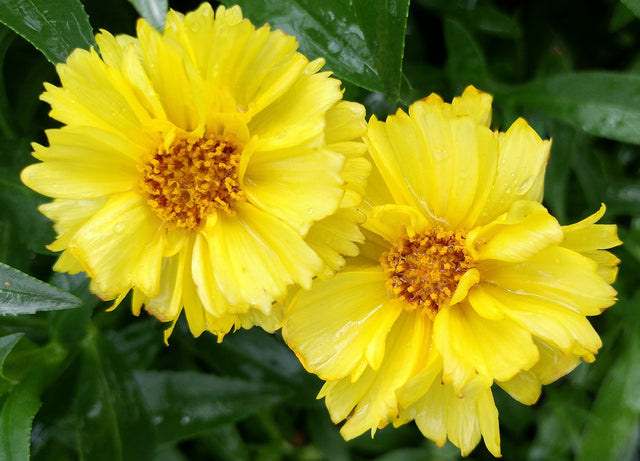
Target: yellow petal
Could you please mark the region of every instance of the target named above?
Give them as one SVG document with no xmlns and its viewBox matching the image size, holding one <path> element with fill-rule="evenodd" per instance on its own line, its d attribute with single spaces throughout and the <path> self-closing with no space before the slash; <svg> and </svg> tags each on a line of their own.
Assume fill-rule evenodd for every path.
<svg viewBox="0 0 640 461">
<path fill-rule="evenodd" d="M 252 133 L 257 134 L 260 139 L 259 150 L 284 149 L 313 141 L 317 146 L 317 138 L 325 128 L 325 114 L 341 97 L 340 82 L 326 73 L 303 74 L 297 80 L 280 99 L 267 107 L 251 120 L 249 127 Z"/>
<path fill-rule="evenodd" d="M 117 71 L 106 66 L 95 51 L 76 49 L 68 58 L 66 64 L 58 64 L 56 68 L 62 84 L 62 89 L 45 83 L 46 92 L 40 98 L 52 106 L 50 116 L 68 125 L 87 126 L 96 128 L 119 135 L 123 134 L 133 140 L 145 138 L 140 126 L 150 119 L 148 112 L 139 102 L 121 74 Z"/>
<path fill-rule="evenodd" d="M 125 193 L 113 197 L 77 231 L 69 244 L 69 250 L 87 269 L 88 274 L 94 279 L 97 295 L 104 299 L 114 299 L 135 284 L 134 276 L 137 266 L 147 250 L 147 245 L 153 241 L 160 226 L 160 221 L 146 205 L 143 198 L 136 193 Z"/>
<path fill-rule="evenodd" d="M 560 226 L 540 203 L 529 201 L 518 201 L 513 204 L 510 210 L 489 224 L 473 230 L 467 236 L 467 247 L 473 252 L 476 259 L 496 259 L 504 261 L 523 261 L 547 246 L 561 242 L 564 236 Z"/>
<path fill-rule="evenodd" d="M 402 387 L 397 392 L 398 402 L 403 407 L 408 407 L 426 395 L 432 385 L 437 385 L 436 381 L 441 380 L 442 366 L 441 356 L 435 350 L 431 350 L 428 356 L 427 362 L 422 370 L 416 374 Z M 433 325 L 426 324 L 430 331 Z"/>
<path fill-rule="evenodd" d="M 51 244 L 46 247 L 52 251 L 60 251 L 65 250 L 68 246 L 70 241 L 78 230 L 86 221 L 103 207 L 106 202 L 105 198 L 94 200 L 73 200 L 57 199 L 50 203 L 41 205 L 39 209 L 43 214 L 54 222 L 54 229 L 58 234 L 58 238 Z"/>
<path fill-rule="evenodd" d="M 492 379 L 503 381 L 510 379 L 522 370 L 530 369 L 538 361 L 538 353 L 529 332 L 510 319 L 492 320 L 480 317 L 466 301 L 449 308 L 440 310 L 434 321 L 434 343 L 443 359 L 443 378 L 445 383 L 451 383 L 458 392 L 479 374 Z"/>
<path fill-rule="evenodd" d="M 493 182 L 493 186 L 490 194 L 486 201 L 486 205 L 476 225 L 489 222 L 509 209 L 516 200 L 528 200 L 540 202 L 542 198 L 545 168 L 548 160 L 551 142 L 541 140 L 535 131 L 522 119 L 517 119 L 509 129 L 501 137 L 499 143 L 499 152 L 497 166 L 497 174 Z"/>
<path fill-rule="evenodd" d="M 288 308 L 282 332 L 286 342 L 299 358 L 307 370 L 317 374 L 324 380 L 335 380 L 345 377 L 364 361 L 377 370 L 384 355 L 385 338 L 402 310 L 400 305 L 390 300 L 385 287 L 385 276 L 379 267 L 352 272 L 343 272 L 328 280 L 316 280 L 310 291 L 300 291 Z"/>
<path fill-rule="evenodd" d="M 581 253 L 586 257 L 596 262 L 597 266 L 597 273 L 607 284 L 613 284 L 616 279 L 618 271 L 618 264 L 620 263 L 620 259 L 608 251 L 602 250 L 595 251 Z"/>
<path fill-rule="evenodd" d="M 34 144 L 34 156 L 44 161 L 29 166 L 22 171 L 21 178 L 25 184 L 42 194 L 57 198 L 78 199 L 93 199 L 132 189 L 136 186 L 139 174 L 136 168 L 136 163 L 130 156 L 135 145 L 128 143 L 133 149 L 123 152 L 120 140 L 105 133 L 99 133 L 86 130 L 81 133 L 73 128 L 48 131 L 51 148 Z"/>
<path fill-rule="evenodd" d="M 366 133 L 365 108 L 360 104 L 348 101 L 340 101 L 327 111 L 326 116 L 325 137 L 327 144 L 337 143 L 361 138 Z"/>
<path fill-rule="evenodd" d="M 158 295 L 153 298 L 145 300 L 145 309 L 152 315 L 164 322 L 175 321 L 181 312 L 183 305 L 183 291 L 185 275 L 191 255 L 192 240 L 191 238 L 187 244 L 177 255 L 166 259 L 163 265 L 159 286 L 159 290 Z"/>
<path fill-rule="evenodd" d="M 167 40 L 163 40 L 161 35 L 151 26 L 145 20 L 137 22 L 137 34 L 144 62 L 144 68 L 154 88 L 170 122 L 187 131 L 195 129 L 199 123 L 204 122 L 201 115 L 205 109 L 206 99 L 202 97 L 205 92 L 202 78 L 197 72 L 188 70 L 184 58 L 185 50 L 175 42 Z"/>
<path fill-rule="evenodd" d="M 577 223 L 562 227 L 565 237 L 562 246 L 578 252 L 582 253 L 611 248 L 622 244 L 617 235 L 617 225 L 594 224 L 604 216 L 606 209 L 604 203 L 597 212 Z"/>
<path fill-rule="evenodd" d="M 470 116 L 477 124 L 489 127 L 491 121 L 492 111 L 492 103 L 493 97 L 489 94 L 481 91 L 470 85 L 464 91 L 460 97 L 453 98 L 451 105 L 452 114 L 455 116 Z"/>
<path fill-rule="evenodd" d="M 473 118 L 462 116 L 453 117 L 445 110 L 448 106 L 428 98 L 410 105 L 409 114 L 417 125 L 421 139 L 421 159 L 408 156 L 405 166 L 412 169 L 404 171 L 405 177 L 416 197 L 418 203 L 423 203 L 432 215 L 443 221 L 448 228 L 457 228 L 466 217 L 475 201 L 476 191 L 479 181 L 484 179 L 479 176 L 481 143 L 484 136 L 477 131 L 487 131 L 485 126 L 478 127 Z M 399 140 L 401 132 L 394 138 Z"/>
<path fill-rule="evenodd" d="M 219 216 L 217 223 L 206 231 L 215 278 L 221 291 L 225 296 L 230 304 L 256 304 L 265 312 L 269 311 L 272 301 L 283 297 L 288 285 L 296 283 L 308 288 L 314 275 L 322 269 L 322 261 L 307 245 L 299 234 L 279 220 L 247 203 L 238 203 L 235 207 L 237 212 L 236 216 Z"/>
<path fill-rule="evenodd" d="M 426 394 L 418 401 L 406 408 L 400 410 L 400 420 L 406 420 L 415 419 L 417 425 L 424 436 L 432 440 L 439 446 L 444 445 L 448 439 L 455 445 L 459 447 L 463 456 L 468 455 L 479 443 L 481 435 L 485 438 L 485 444 L 495 456 L 500 456 L 499 441 L 498 415 L 489 386 L 483 385 L 471 393 L 460 395 L 451 385 L 442 383 L 441 376 L 437 376 Z"/>
<path fill-rule="evenodd" d="M 415 176 L 422 171 L 428 172 L 433 170 L 428 165 L 422 166 L 427 160 L 423 153 L 417 132 L 411 120 L 407 114 L 399 110 L 394 117 L 389 117 L 386 122 L 378 121 L 375 115 L 371 117 L 365 139 L 376 167 L 387 189 L 391 194 L 395 204 L 416 206 L 414 195 L 409 186 L 405 173 L 409 171 Z M 420 182 L 428 182 L 429 176 L 423 176 Z M 391 203 L 384 202 L 376 204 Z"/>
<path fill-rule="evenodd" d="M 195 237 L 191 267 L 193 281 L 204 308 L 211 315 L 218 318 L 241 311 L 247 311 L 249 306 L 245 304 L 240 307 L 233 308 L 218 287 L 211 261 L 211 255 L 206 236 L 201 233 Z"/>
<path fill-rule="evenodd" d="M 498 417 L 498 411 L 494 401 L 491 389 L 486 389 L 477 396 L 477 404 L 479 419 L 481 433 L 485 444 L 487 448 L 494 457 L 501 457 L 499 428 Z"/>
<path fill-rule="evenodd" d="M 365 220 L 364 215 L 354 208 L 341 208 L 335 213 L 312 225 L 305 238 L 305 242 L 314 250 L 327 266 L 327 270 L 323 275 L 328 276 L 344 266 L 345 262 L 343 255 L 353 257 L 358 255 L 359 251 L 357 243 L 364 243 L 364 236 L 358 226 Z"/>
<path fill-rule="evenodd" d="M 399 411 L 396 394 L 396 390 L 406 383 L 425 363 L 431 336 L 425 334 L 426 317 L 418 313 L 409 313 L 405 311 L 400 316 L 387 337 L 384 360 L 377 371 L 369 368 L 353 383 L 348 376 L 340 380 L 326 392 L 326 403 L 334 421 L 349 417 L 340 432 L 347 441 L 368 430 L 374 433 L 376 429 L 385 427 L 389 421 L 396 419 Z"/>
<path fill-rule="evenodd" d="M 526 405 L 532 405 L 536 403 L 541 393 L 541 383 L 535 374 L 529 371 L 525 371 L 518 374 L 510 380 L 503 382 L 497 382 L 497 384 L 509 394 L 514 399 Z"/>
<path fill-rule="evenodd" d="M 407 235 L 412 236 L 423 231 L 428 225 L 428 221 L 416 208 L 411 206 L 390 204 L 376 207 L 372 209 L 370 215 L 362 227 L 373 232 L 382 237 L 389 243 L 394 243 L 399 237 L 403 237 Z"/>
<path fill-rule="evenodd" d="M 564 376 L 570 372 L 581 363 L 580 358 L 573 354 L 564 354 L 556 348 L 547 344 L 540 340 L 536 340 L 536 344 L 539 350 L 540 356 L 540 361 L 529 371 L 544 385 L 549 384 Z"/>
<path fill-rule="evenodd" d="M 334 213 L 339 206 L 344 193 L 341 171 L 344 164 L 344 157 L 331 151 L 318 149 L 298 149 L 293 149 L 254 153 L 247 167 L 244 179 L 245 192 L 250 202 L 270 214 L 279 218 L 303 235 L 307 232 L 312 223 Z"/>
<path fill-rule="evenodd" d="M 616 291 L 596 273 L 597 263 L 571 250 L 561 247 L 553 246 L 544 249 L 524 262 L 512 263 L 493 260 L 481 261 L 479 267 L 482 276 L 482 280 L 512 291 L 539 296 L 571 307 L 584 315 L 597 315 L 615 302 Z"/>
<path fill-rule="evenodd" d="M 487 284 L 482 287 L 482 291 L 510 318 L 514 320 L 527 329 L 537 337 L 556 347 L 565 354 L 571 353 L 581 356 L 589 356 L 596 353 L 602 344 L 600 338 L 584 315 L 576 312 L 561 304 L 536 296 L 521 293 L 517 293 Z"/>
</svg>

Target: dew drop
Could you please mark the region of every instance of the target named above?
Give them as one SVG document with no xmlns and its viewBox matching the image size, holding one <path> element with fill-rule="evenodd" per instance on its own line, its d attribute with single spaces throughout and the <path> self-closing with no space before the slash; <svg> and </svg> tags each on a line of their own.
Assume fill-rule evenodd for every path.
<svg viewBox="0 0 640 461">
<path fill-rule="evenodd" d="M 307 214 L 310 215 L 312 215 L 314 213 L 314 209 L 312 208 L 308 208 L 307 210 Z"/>
<path fill-rule="evenodd" d="M 521 195 L 524 194 L 529 191 L 534 181 L 534 176 L 530 176 L 516 188 L 516 193 Z"/>
<path fill-rule="evenodd" d="M 120 233 L 124 230 L 125 224 L 121 222 L 115 224 L 113 229 L 115 233 Z"/>
<path fill-rule="evenodd" d="M 188 424 L 191 420 L 189 416 L 183 416 L 180 420 L 180 424 L 184 425 Z"/>
<path fill-rule="evenodd" d="M 505 191 L 506 194 L 510 194 L 512 190 L 511 187 L 507 187 Z"/>
<path fill-rule="evenodd" d="M 162 423 L 163 421 L 163 417 L 161 416 L 156 416 L 152 418 L 152 422 L 154 425 L 158 425 Z"/>
<path fill-rule="evenodd" d="M 447 155 L 447 151 L 442 149 L 437 149 L 433 151 L 433 157 L 437 160 L 442 160 L 446 158 L 448 154 Z"/>
</svg>

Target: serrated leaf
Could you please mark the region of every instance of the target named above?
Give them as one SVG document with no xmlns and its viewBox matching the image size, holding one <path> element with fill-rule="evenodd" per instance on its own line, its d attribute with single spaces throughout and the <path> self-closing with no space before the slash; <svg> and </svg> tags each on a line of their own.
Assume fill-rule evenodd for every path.
<svg viewBox="0 0 640 461">
<path fill-rule="evenodd" d="M 9 335 L 0 338 L 0 375 L 5 378 L 3 368 L 5 360 L 13 348 L 23 335 L 23 333 L 17 333 Z"/>
<path fill-rule="evenodd" d="M 314 0 L 277 1 L 257 0 L 232 1 L 228 0 L 221 2 L 229 5 L 237 3 L 243 8 L 243 12 L 257 26 L 267 23 L 297 37 L 302 52 L 310 59 L 321 57 L 326 59 L 328 69 L 333 71 L 337 77 L 369 90 L 384 93 L 391 99 L 398 100 L 402 78 L 402 64 L 409 0 L 385 0 L 376 2 L 375 7 L 367 0 L 356 0 L 347 2 L 343 0 L 324 0 L 320 9 Z"/>
<path fill-rule="evenodd" d="M 638 443 L 636 434 L 640 416 L 640 389 L 637 384 L 640 380 L 640 331 L 636 328 L 624 336 L 627 340 L 623 342 L 624 347 L 617 361 L 612 365 L 608 375 L 599 390 L 593 406 L 591 422 L 586 427 L 580 452 L 577 461 L 623 461 L 636 459 Z"/>
<path fill-rule="evenodd" d="M 95 44 L 91 25 L 81 3 L 77 0 L 1 0 L 0 5 L 0 21 L 20 35 L 31 43 L 46 56 L 49 61 L 54 64 L 65 61 L 69 54 L 76 48 L 88 48 Z"/>
<path fill-rule="evenodd" d="M 40 394 L 44 372 L 44 368 L 34 366 L 26 377 L 14 387 L 8 395 L 0 412 L 0 461 L 23 461 L 29 459 L 31 427 L 33 419 L 40 407 Z"/>
<path fill-rule="evenodd" d="M 76 426 L 77 438 L 84 460 L 103 459 L 112 461 L 146 459 L 155 450 L 155 439 L 140 391 L 136 381 L 117 352 L 99 332 L 94 331 L 86 338 L 80 368 L 76 404 L 77 425 Z"/>
<path fill-rule="evenodd" d="M 509 101 L 536 108 L 552 116 L 565 121 L 575 127 L 593 135 L 630 143 L 640 144 L 640 80 L 640 75 L 607 72 L 583 72 L 579 73 L 571 73 L 538 80 L 505 93 L 504 97 Z"/>
<path fill-rule="evenodd" d="M 160 31 L 164 30 L 166 15 L 168 8 L 168 0 L 129 0 L 141 17 L 145 19 L 156 29 Z"/>
<path fill-rule="evenodd" d="M 258 411 L 281 401 L 286 397 L 287 392 L 281 388 L 268 383 L 221 377 L 195 372 L 137 372 L 135 375 L 141 389 L 145 389 L 143 395 L 157 431 L 158 439 L 164 442 L 174 442 L 190 438 L 216 427 L 242 419 Z"/>
<path fill-rule="evenodd" d="M 31 314 L 39 311 L 58 310 L 78 307 L 82 304 L 79 299 L 72 295 L 21 272 L 4 264 L 0 263 L 0 314 Z"/>
</svg>

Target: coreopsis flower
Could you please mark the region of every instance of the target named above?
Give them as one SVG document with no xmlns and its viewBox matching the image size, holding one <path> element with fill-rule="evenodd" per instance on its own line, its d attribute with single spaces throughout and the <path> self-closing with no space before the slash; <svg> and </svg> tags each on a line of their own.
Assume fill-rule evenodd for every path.
<svg viewBox="0 0 640 461">
<path fill-rule="evenodd" d="M 489 129 L 492 97 L 471 87 L 449 104 L 434 94 L 387 118 L 386 123 L 371 117 L 366 138 L 375 165 L 363 204 L 368 217 L 364 225 L 366 240 L 359 257 L 353 259 L 336 277 L 315 282 L 311 291 L 300 290 L 287 309 L 283 336 L 307 369 L 327 381 L 321 391 L 334 423 L 347 419 L 340 432 L 348 440 L 366 431 L 415 420 L 422 433 L 442 446 L 448 439 L 466 455 L 483 439 L 493 455 L 500 456 L 498 416 L 491 389 L 494 382 L 525 405 L 536 402 L 542 386 L 570 372 L 581 360 L 592 362 L 602 342 L 586 317 L 596 315 L 615 302 L 616 291 L 611 287 L 616 275 L 617 258 L 605 250 L 619 244 L 615 226 L 597 224 L 605 208 L 575 225 L 561 226 L 542 204 L 544 174 L 551 143 L 542 139 L 520 118 L 504 133 Z"/>
<path fill-rule="evenodd" d="M 237 7 L 214 10 L 207 2 L 186 16 L 169 10 L 163 34 L 141 19 L 137 25 L 137 37 L 100 32 L 96 37 L 99 50 L 75 50 L 65 63 L 57 66 L 61 87 L 47 84 L 42 99 L 51 105 L 51 115 L 65 126 L 47 131 L 49 147 L 34 144 L 34 156 L 43 162 L 25 168 L 21 178 L 30 188 L 56 199 L 40 210 L 54 221 L 58 237 L 48 248 L 63 252 L 54 269 L 65 272 L 85 271 L 92 278 L 91 289 L 104 300 L 115 300 L 114 307 L 132 290 L 132 309 L 137 316 L 143 306 L 158 319 L 175 323 L 183 308 L 193 335 L 209 330 L 221 337 L 234 327 L 258 325 L 273 331 L 282 315 L 277 303 L 293 284 L 309 287 L 313 277 L 332 273 L 344 263 L 343 255 L 355 255 L 362 236 L 357 225 L 364 217 L 353 208 L 359 201 L 370 167 L 361 138 L 366 129 L 363 106 L 342 100 L 341 82 L 320 71 L 324 60 L 309 61 L 297 51 L 296 39 L 266 26 L 256 29 Z"/>
</svg>

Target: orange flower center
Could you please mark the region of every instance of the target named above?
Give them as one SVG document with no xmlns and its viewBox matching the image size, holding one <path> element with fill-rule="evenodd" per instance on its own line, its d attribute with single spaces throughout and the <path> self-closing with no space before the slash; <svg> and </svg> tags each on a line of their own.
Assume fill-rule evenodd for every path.
<svg viewBox="0 0 640 461">
<path fill-rule="evenodd" d="M 447 305 L 455 291 L 462 276 L 470 269 L 475 267 L 475 262 L 465 247 L 466 232 L 460 231 L 448 231 L 441 227 L 436 227 L 410 237 L 404 237 L 397 240 L 390 249 L 381 256 L 380 262 L 387 276 L 386 285 L 388 290 L 402 300 L 406 310 L 411 311 L 419 307 L 433 319 L 439 308 Z"/>
<path fill-rule="evenodd" d="M 147 198 L 147 202 L 156 214 L 172 228 L 188 231 L 198 230 L 208 216 L 222 209 L 229 215 L 235 214 L 232 203 L 246 199 L 240 186 L 238 169 L 242 150 L 234 141 L 206 133 L 202 138 L 190 137 L 177 137 L 170 143 L 164 143 L 140 164 L 139 169 L 142 174 L 139 185 Z"/>
</svg>

